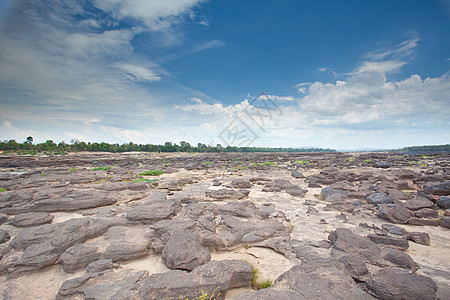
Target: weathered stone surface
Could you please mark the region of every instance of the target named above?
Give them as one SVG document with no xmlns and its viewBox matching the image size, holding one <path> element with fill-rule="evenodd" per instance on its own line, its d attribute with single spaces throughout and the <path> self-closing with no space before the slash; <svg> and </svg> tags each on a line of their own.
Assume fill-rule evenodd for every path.
<svg viewBox="0 0 450 300">
<path fill-rule="evenodd" d="M 449 228 L 450 230 L 450 217 L 446 216 L 444 216 L 443 218 L 442 216 L 441 223 L 440 221 L 439 225 L 445 228 Z"/>
<path fill-rule="evenodd" d="M 223 200 L 240 199 L 241 199 L 247 196 L 239 191 L 238 191 L 227 189 L 221 189 L 217 190 L 207 191 L 206 194 L 208 197 L 219 200 Z"/>
<path fill-rule="evenodd" d="M 246 300 L 250 299 L 267 300 L 279 299 L 288 300 L 304 300 L 308 299 L 303 295 L 289 290 L 276 290 L 272 288 L 266 288 L 261 290 L 242 293 L 230 299 L 233 300 Z"/>
<path fill-rule="evenodd" d="M 428 208 L 424 208 L 414 211 L 414 213 L 417 217 L 422 218 L 437 218 L 439 215 L 438 211 L 434 209 Z"/>
<path fill-rule="evenodd" d="M 307 299 L 372 299 L 372 297 L 358 288 L 352 278 L 348 275 L 346 270 L 342 263 L 332 259 L 325 259 L 316 257 L 312 258 L 305 257 L 301 265 L 297 265 L 281 275 L 274 284 L 272 289 L 284 291 L 292 291 L 299 294 Z"/>
<path fill-rule="evenodd" d="M 6 231 L 2 229 L 0 229 L 0 244 L 6 243 L 6 242 L 10 240 L 11 237 L 10 236 L 7 231 Z"/>
<path fill-rule="evenodd" d="M 231 186 L 234 188 L 243 189 L 250 188 L 252 187 L 252 183 L 248 180 L 244 179 L 234 179 L 233 181 L 232 179 Z"/>
<path fill-rule="evenodd" d="M 413 261 L 413 260 L 410 256 L 398 249 L 390 248 L 383 251 L 382 258 L 386 261 L 391 263 L 395 266 L 399 266 L 399 267 L 411 269 L 412 271 L 416 271 L 419 267 L 417 263 Z"/>
<path fill-rule="evenodd" d="M 298 186 L 293 184 L 287 180 L 281 179 L 277 179 L 275 180 L 267 183 L 263 189 L 261 190 L 264 192 L 279 192 L 283 191 L 295 196 L 303 197 L 306 194 L 307 190 L 303 189 Z"/>
<path fill-rule="evenodd" d="M 378 206 L 378 213 L 380 217 L 388 220 L 394 223 L 399 223 L 403 224 L 407 223 L 410 218 L 414 217 L 414 215 L 411 211 L 400 205 L 396 204 L 381 204 L 379 205 Z"/>
<path fill-rule="evenodd" d="M 197 267 L 210 261 L 211 260 L 211 256 L 208 250 L 201 245 L 201 240 L 199 234 L 196 232 L 188 229 L 185 229 L 174 232 L 162 251 L 162 259 L 170 269 L 181 269 L 190 271 Z"/>
<path fill-rule="evenodd" d="M 141 204 L 134 207 L 127 213 L 127 217 L 129 220 L 142 222 L 146 224 L 152 224 L 160 220 L 169 219 L 181 211 L 181 204 L 178 200 L 162 199 L 154 199 Z"/>
<path fill-rule="evenodd" d="M 291 176 L 298 179 L 301 178 L 305 178 L 305 176 L 300 172 L 294 169 L 291 172 Z"/>
<path fill-rule="evenodd" d="M 421 218 L 413 217 L 409 219 L 407 223 L 410 225 L 423 226 L 438 226 L 439 224 L 438 222 L 434 220 Z"/>
<path fill-rule="evenodd" d="M 119 264 L 115 263 L 110 259 L 100 259 L 91 263 L 87 266 L 86 271 L 88 273 L 97 273 L 102 272 L 107 270 L 111 270 L 119 267 Z"/>
<path fill-rule="evenodd" d="M 7 215 L 5 214 L 0 214 L 0 225 L 5 223 L 9 221 L 9 219 Z"/>
<path fill-rule="evenodd" d="M 114 262 L 127 261 L 136 259 L 148 255 L 148 250 L 146 245 L 138 244 L 127 242 L 117 242 L 108 246 L 105 251 L 103 255 L 104 259 L 110 259 Z"/>
<path fill-rule="evenodd" d="M 346 191 L 333 189 L 329 187 L 328 187 L 321 189 L 321 193 L 322 199 L 328 202 L 334 202 L 340 200 L 346 195 L 350 192 Z"/>
<path fill-rule="evenodd" d="M 372 275 L 365 283 L 368 290 L 376 296 L 382 299 L 393 299 L 391 300 L 410 299 L 424 300 L 428 299 L 433 300 L 436 298 L 437 285 L 428 277 L 405 271 L 400 269 L 391 268 L 381 270 L 377 273 Z"/>
<path fill-rule="evenodd" d="M 366 199 L 369 204 L 382 204 L 393 203 L 393 199 L 392 198 L 381 193 L 374 193 L 370 195 L 366 198 Z"/>
<path fill-rule="evenodd" d="M 19 214 L 12 219 L 11 224 L 12 225 L 16 227 L 29 227 L 41 225 L 51 223 L 54 217 L 53 216 L 48 214 L 49 213 L 42 213 L 31 212 L 27 213 Z"/>
<path fill-rule="evenodd" d="M 436 205 L 443 209 L 449 209 L 450 207 L 450 197 L 446 196 L 442 196 L 436 201 Z"/>
<path fill-rule="evenodd" d="M 450 195 L 450 181 L 446 181 L 439 184 L 428 186 L 424 188 L 424 192 L 428 194 L 438 195 L 441 196 L 445 196 Z"/>
<path fill-rule="evenodd" d="M 179 191 L 183 190 L 184 186 L 187 184 L 192 184 L 193 182 L 194 181 L 190 178 L 184 178 L 180 179 L 161 182 L 158 183 L 158 187 L 161 188 L 167 189 L 171 191 Z"/>
<path fill-rule="evenodd" d="M 380 161 L 381 162 L 376 162 L 374 165 L 374 167 L 379 168 L 388 168 L 392 167 L 392 163 L 388 162 Z"/>
<path fill-rule="evenodd" d="M 428 233 L 422 232 L 409 232 L 406 234 L 406 238 L 416 243 L 428 246 L 430 246 L 430 235 L 429 237 Z"/>
<path fill-rule="evenodd" d="M 408 241 L 404 238 L 399 238 L 388 236 L 384 236 L 373 234 L 369 234 L 367 237 L 374 242 L 378 244 L 393 246 L 398 248 L 402 250 L 406 250 L 409 246 Z"/>
<path fill-rule="evenodd" d="M 391 234 L 402 235 L 406 234 L 406 230 L 400 227 L 394 225 L 388 224 L 383 224 L 381 228 Z"/>
<path fill-rule="evenodd" d="M 408 200 L 404 205 L 407 209 L 415 211 L 421 209 L 426 208 L 430 208 L 434 207 L 434 203 L 427 199 L 422 197 L 417 197 L 416 199 Z"/>
<path fill-rule="evenodd" d="M 339 261 L 343 263 L 346 268 L 349 272 L 350 275 L 355 279 L 360 279 L 363 275 L 368 274 L 368 270 L 366 265 L 362 259 L 358 256 L 351 254 L 345 254 L 339 258 Z"/>
<path fill-rule="evenodd" d="M 71 247 L 66 250 L 61 256 L 59 260 L 60 264 L 61 264 L 64 271 L 71 273 L 84 268 L 91 263 L 101 258 L 102 254 L 97 252 L 97 248 L 92 246 L 86 246 L 82 244 L 78 244 Z"/>
</svg>

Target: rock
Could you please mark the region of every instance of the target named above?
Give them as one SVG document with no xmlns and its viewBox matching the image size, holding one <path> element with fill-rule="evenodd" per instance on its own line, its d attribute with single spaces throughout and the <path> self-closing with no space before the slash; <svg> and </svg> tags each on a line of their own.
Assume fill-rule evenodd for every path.
<svg viewBox="0 0 450 300">
<path fill-rule="evenodd" d="M 234 179 L 233 181 L 232 179 L 231 186 L 234 188 L 243 189 L 250 188 L 252 187 L 252 183 L 248 180 L 242 179 Z"/>
<path fill-rule="evenodd" d="M 133 299 L 178 299 L 181 297 L 184 299 L 194 299 L 206 293 L 210 297 L 220 299 L 224 299 L 226 292 L 230 289 L 249 286 L 251 285 L 252 271 L 252 266 L 247 262 L 236 260 L 226 260 L 222 261 L 212 261 L 195 269 L 190 273 L 183 271 L 175 270 L 164 273 L 157 273 L 142 279 L 130 286 L 117 293 L 108 299 L 129 299 L 129 295 L 133 295 Z"/>
<path fill-rule="evenodd" d="M 393 203 L 393 199 L 392 198 L 381 193 L 374 193 L 370 195 L 366 198 L 366 199 L 369 204 L 382 204 Z"/>
<path fill-rule="evenodd" d="M 7 215 L 5 214 L 0 214 L 0 225 L 1 225 L 9 221 L 9 219 Z"/>
<path fill-rule="evenodd" d="M 348 191 L 338 190 L 333 189 L 329 187 L 328 187 L 321 189 L 321 193 L 322 199 L 328 202 L 333 202 L 339 200 L 341 200 L 344 196 L 348 194 Z"/>
<path fill-rule="evenodd" d="M 392 248 L 391 248 L 384 251 L 384 255 L 382 255 L 382 258 L 387 261 L 399 267 L 411 269 L 412 271 L 416 271 L 419 267 L 417 263 L 413 261 L 413 260 L 410 256 L 398 249 Z"/>
<path fill-rule="evenodd" d="M 129 220 L 141 222 L 145 224 L 152 224 L 160 220 L 169 219 L 173 216 L 180 212 L 181 208 L 181 204 L 178 200 L 164 199 L 154 199 L 143 203 L 145 204 L 135 206 L 127 213 L 127 217 Z"/>
<path fill-rule="evenodd" d="M 44 213 L 28 212 L 30 213 L 25 213 L 19 214 L 14 217 L 11 222 L 11 226 L 12 225 L 16 227 L 29 227 L 41 225 L 51 223 L 54 217 L 53 216 L 48 214 L 49 213 Z"/>
<path fill-rule="evenodd" d="M 291 176 L 297 179 L 301 178 L 305 178 L 305 176 L 300 172 L 294 169 L 291 172 Z"/>
<path fill-rule="evenodd" d="M 415 211 L 421 209 L 426 208 L 430 208 L 434 207 L 434 203 L 427 199 L 422 197 L 416 197 L 418 198 L 406 201 L 404 205 L 407 209 Z"/>
<path fill-rule="evenodd" d="M 408 242 L 406 239 L 402 238 L 398 238 L 387 236 L 382 236 L 374 234 L 369 234 L 367 237 L 374 242 L 378 244 L 393 246 L 398 248 L 402 250 L 406 250 L 409 246 Z"/>
<path fill-rule="evenodd" d="M 211 261 L 211 256 L 208 250 L 202 246 L 199 234 L 196 232 L 188 229 L 184 229 L 174 232 L 162 251 L 162 259 L 170 269 L 181 269 L 190 271 L 197 267 Z"/>
<path fill-rule="evenodd" d="M 374 165 L 374 167 L 379 168 L 388 168 L 392 167 L 392 163 L 380 161 L 381 162 L 376 162 Z"/>
<path fill-rule="evenodd" d="M 83 269 L 91 263 L 100 259 L 102 255 L 99 253 L 97 253 L 97 248 L 92 246 L 86 246 L 82 244 L 78 244 L 71 247 L 66 250 L 61 256 L 59 260 L 61 264 L 64 271 L 71 273 L 76 271 L 80 269 Z"/>
<path fill-rule="evenodd" d="M 307 189 L 298 188 L 295 188 L 287 190 L 287 194 L 288 193 L 293 196 L 296 197 L 304 197 L 305 195 L 308 191 Z"/>
<path fill-rule="evenodd" d="M 382 227 L 382 229 L 387 231 L 389 233 L 398 235 L 402 235 L 406 234 L 406 230 L 400 227 L 394 225 L 388 224 L 383 224 Z"/>
<path fill-rule="evenodd" d="M 0 229 L 0 244 L 6 243 L 6 242 L 10 240 L 11 237 L 10 236 L 7 231 L 6 231 L 2 229 Z"/>
<path fill-rule="evenodd" d="M 411 211 L 400 205 L 396 204 L 379 204 L 378 207 L 378 213 L 380 217 L 388 220 L 394 223 L 399 223 L 403 224 L 407 223 L 410 218 L 414 217 L 414 215 Z"/>
<path fill-rule="evenodd" d="M 287 180 L 281 179 L 277 179 L 275 180 L 267 183 L 263 189 L 261 190 L 264 192 L 279 192 L 283 191 L 295 196 L 303 197 L 306 194 L 307 190 L 300 188 L 300 187 L 293 184 Z"/>
<path fill-rule="evenodd" d="M 438 226 L 439 224 L 438 222 L 434 220 L 421 218 L 413 217 L 409 219 L 407 223 L 410 225 L 423 226 Z"/>
<path fill-rule="evenodd" d="M 450 207 L 450 197 L 446 196 L 442 196 L 436 201 L 436 205 L 443 209 L 449 209 Z"/>
<path fill-rule="evenodd" d="M 86 271 L 88 273 L 98 273 L 103 272 L 107 270 L 111 270 L 119 267 L 119 264 L 115 263 L 110 259 L 100 259 L 91 263 L 87 266 Z"/>
<path fill-rule="evenodd" d="M 350 274 L 354 279 L 359 279 L 363 275 L 367 274 L 368 270 L 366 265 L 362 259 L 358 256 L 351 254 L 345 254 L 339 258 L 339 261 L 343 263 Z"/>
<path fill-rule="evenodd" d="M 301 265 L 296 265 L 284 273 L 275 281 L 272 289 L 283 291 L 292 291 L 299 294 L 307 299 L 371 299 L 371 297 L 363 291 L 359 289 L 352 278 L 346 274 L 346 270 L 342 263 L 336 260 L 330 258 L 326 259 L 315 257 L 310 258 L 306 256 Z"/>
<path fill-rule="evenodd" d="M 253 291 L 242 293 L 230 299 L 233 300 L 246 300 L 250 299 L 267 300 L 277 299 L 290 300 L 306 300 L 307 298 L 301 294 L 288 290 L 276 290 L 272 288 L 267 288 L 256 291 Z"/>
<path fill-rule="evenodd" d="M 428 208 L 424 208 L 414 211 L 414 213 L 417 217 L 422 218 L 437 218 L 439 215 L 438 211 L 434 209 Z"/>
<path fill-rule="evenodd" d="M 439 225 L 445 228 L 449 228 L 450 230 L 450 217 L 446 216 L 445 216 L 441 219 L 441 223 L 440 221 Z"/>
<path fill-rule="evenodd" d="M 450 181 L 446 181 L 439 184 L 428 186 L 424 188 L 424 192 L 428 194 L 438 195 L 441 196 L 445 196 L 450 195 Z"/>
<path fill-rule="evenodd" d="M 409 232 L 405 235 L 407 239 L 419 244 L 430 246 L 430 238 L 428 234 L 429 233 L 421 232 Z"/>
<path fill-rule="evenodd" d="M 239 191 L 238 191 L 227 189 L 220 189 L 218 190 L 207 191 L 206 194 L 208 197 L 213 198 L 219 200 L 241 199 L 247 196 Z"/>
<path fill-rule="evenodd" d="M 372 275 L 365 283 L 366 288 L 375 296 L 382 299 L 407 299 L 428 300 L 426 299 L 434 300 L 436 296 L 437 287 L 433 280 L 428 277 L 405 271 L 400 269 L 391 268 L 381 270 L 377 273 Z"/>
<path fill-rule="evenodd" d="M 148 250 L 146 245 L 136 244 L 128 242 L 117 242 L 108 246 L 105 251 L 103 255 L 104 259 L 110 259 L 114 262 L 127 261 L 137 259 L 144 256 L 148 255 Z"/>
</svg>

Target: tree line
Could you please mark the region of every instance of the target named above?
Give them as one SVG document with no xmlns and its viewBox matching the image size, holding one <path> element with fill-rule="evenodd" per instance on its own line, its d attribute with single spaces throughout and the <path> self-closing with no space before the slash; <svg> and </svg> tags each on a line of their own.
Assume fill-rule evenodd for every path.
<svg viewBox="0 0 450 300">
<path fill-rule="evenodd" d="M 94 152 L 111 152 L 115 153 L 136 151 L 145 152 L 334 152 L 337 150 L 318 148 L 293 148 L 271 147 L 249 147 L 227 146 L 222 146 L 220 143 L 215 146 L 198 143 L 195 147 L 186 141 L 182 141 L 178 144 L 167 141 L 164 145 L 148 144 L 136 144 L 132 142 L 120 144 L 116 143 L 112 144 L 104 142 L 85 142 L 76 140 L 72 140 L 70 144 L 63 141 L 58 144 L 51 140 L 41 143 L 33 144 L 33 137 L 28 137 L 25 142 L 19 143 L 14 140 L 0 142 L 0 151 L 13 151 L 33 153 L 42 152 L 60 152 L 58 153 L 87 151 Z"/>
</svg>

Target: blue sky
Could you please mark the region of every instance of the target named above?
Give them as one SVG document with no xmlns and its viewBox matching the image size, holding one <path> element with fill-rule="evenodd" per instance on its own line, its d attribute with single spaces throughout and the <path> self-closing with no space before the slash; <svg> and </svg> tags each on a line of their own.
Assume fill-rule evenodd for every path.
<svg viewBox="0 0 450 300">
<path fill-rule="evenodd" d="M 39 143 L 49 139 L 69 142 L 73 139 L 88 141 L 155 143 L 187 141 L 191 143 L 294 147 L 312 146 L 342 149 L 373 148 L 395 148 L 412 145 L 445 144 L 450 142 L 450 0 L 401 1 L 314 1 L 160 0 L 19 0 L 0 2 L 0 140 L 15 139 L 20 142 L 30 135 Z"/>
</svg>

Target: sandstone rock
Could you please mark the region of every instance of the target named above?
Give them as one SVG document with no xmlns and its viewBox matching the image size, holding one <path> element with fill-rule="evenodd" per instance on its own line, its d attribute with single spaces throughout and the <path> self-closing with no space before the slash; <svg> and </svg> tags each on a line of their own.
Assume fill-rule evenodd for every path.
<svg viewBox="0 0 450 300">
<path fill-rule="evenodd" d="M 119 264 L 115 263 L 110 259 L 100 259 L 91 263 L 87 266 L 86 271 L 88 273 L 98 273 L 103 272 L 107 270 L 111 270 L 119 267 Z"/>
<path fill-rule="evenodd" d="M 174 232 L 162 251 L 162 259 L 170 269 L 181 269 L 190 271 L 197 267 L 210 261 L 211 260 L 211 256 L 208 250 L 202 246 L 199 234 L 196 232 L 188 229 L 184 229 Z"/>
<path fill-rule="evenodd" d="M 448 196 L 442 196 L 436 201 L 436 205 L 443 209 L 449 209 L 450 207 L 450 197 Z"/>
<path fill-rule="evenodd" d="M 101 258 L 101 253 L 98 253 L 96 247 L 90 246 L 86 246 L 82 244 L 78 244 L 71 247 L 66 250 L 61 256 L 59 260 L 61 264 L 64 271 L 71 273 L 84 268 L 93 262 Z"/>
<path fill-rule="evenodd" d="M 148 250 L 146 245 L 130 243 L 131 242 L 117 242 L 108 246 L 105 251 L 103 255 L 104 259 L 110 259 L 114 262 L 127 261 L 136 259 L 148 255 Z"/>
<path fill-rule="evenodd" d="M 366 199 L 369 204 L 382 204 L 393 203 L 393 199 L 392 198 L 381 193 L 374 193 L 370 195 L 366 198 Z"/>
<path fill-rule="evenodd" d="M 387 231 L 389 233 L 398 235 L 402 235 L 406 234 L 406 230 L 400 227 L 394 225 L 388 224 L 383 224 L 382 227 L 382 229 Z"/>
<path fill-rule="evenodd" d="M 407 209 L 415 211 L 421 209 L 426 208 L 430 208 L 434 207 L 434 203 L 425 198 L 421 197 L 417 197 L 416 199 L 408 200 L 404 205 Z"/>
<path fill-rule="evenodd" d="M 0 229 L 0 244 L 6 243 L 6 242 L 10 240 L 11 237 L 10 236 L 7 231 L 6 231 L 2 229 Z"/>
<path fill-rule="evenodd" d="M 436 296 L 437 287 L 433 280 L 428 277 L 394 268 L 381 269 L 378 273 L 372 275 L 365 283 L 367 289 L 377 297 L 383 299 L 415 299 L 426 300 L 426 299 L 435 300 Z"/>
<path fill-rule="evenodd" d="M 339 258 L 339 261 L 343 263 L 346 268 L 349 272 L 350 275 L 355 279 L 360 279 L 363 275 L 368 274 L 368 270 L 366 265 L 362 259 L 358 256 L 351 254 L 345 254 Z"/>
<path fill-rule="evenodd" d="M 428 186 L 424 188 L 424 192 L 428 194 L 438 195 L 441 196 L 445 196 L 450 195 L 450 181 L 446 181 L 439 184 Z"/>
<path fill-rule="evenodd" d="M 232 179 L 231 186 L 234 188 L 243 189 L 250 188 L 252 187 L 252 183 L 248 180 L 244 179 L 234 179 L 233 181 Z"/>
<path fill-rule="evenodd" d="M 301 294 L 295 292 L 290 290 L 276 290 L 272 288 L 266 288 L 261 290 L 242 293 L 232 298 L 232 300 L 246 300 L 250 299 L 267 300 L 277 299 L 290 300 L 306 300 L 307 298 Z"/>
<path fill-rule="evenodd" d="M 424 208 L 414 211 L 414 213 L 417 217 L 422 218 L 437 218 L 439 215 L 438 211 L 434 209 L 428 208 Z"/>
<path fill-rule="evenodd" d="M 141 204 L 134 207 L 127 213 L 127 217 L 129 220 L 142 222 L 146 224 L 152 224 L 156 222 L 161 220 L 168 219 L 177 214 L 181 209 L 181 204 L 178 200 L 162 199 L 154 199 Z"/>
<path fill-rule="evenodd" d="M 291 176 L 297 179 L 301 178 L 305 178 L 305 176 L 300 172 L 294 169 L 291 172 Z"/>
<path fill-rule="evenodd" d="M 0 225 L 1 225 L 9 221 L 9 219 L 7 215 L 5 214 L 0 214 Z"/>
<path fill-rule="evenodd" d="M 239 191 L 238 191 L 227 189 L 221 189 L 217 190 L 207 191 L 206 194 L 208 197 L 213 198 L 218 200 L 222 200 L 241 199 L 247 196 Z"/>
<path fill-rule="evenodd" d="M 409 219 L 407 223 L 410 225 L 423 226 L 438 226 L 439 224 L 438 222 L 434 220 L 421 218 L 413 217 Z"/>
<path fill-rule="evenodd" d="M 348 191 L 338 190 L 333 189 L 329 187 L 328 187 L 321 189 L 321 193 L 322 199 L 328 202 L 333 202 L 339 200 L 341 200 L 344 196 L 348 194 Z"/>
<path fill-rule="evenodd" d="M 380 161 L 382 162 L 376 162 L 374 165 L 374 167 L 379 168 L 388 168 L 392 167 L 392 163 L 388 162 Z"/>
<path fill-rule="evenodd" d="M 373 234 L 369 234 L 367 237 L 374 242 L 378 244 L 393 246 L 398 248 L 402 250 L 406 250 L 409 246 L 408 241 L 404 238 L 397 238 L 388 236 L 384 236 Z"/>
<path fill-rule="evenodd" d="M 429 233 L 421 232 L 409 232 L 405 235 L 407 239 L 419 244 L 430 246 L 430 238 L 428 234 Z"/>
<path fill-rule="evenodd" d="M 445 228 L 449 228 L 450 230 L 450 217 L 446 216 L 445 216 L 441 219 L 441 223 L 440 221 L 439 225 Z"/>
<path fill-rule="evenodd" d="M 390 248 L 392 249 L 387 249 L 383 251 L 382 258 L 396 266 L 400 266 L 399 267 L 411 269 L 412 271 L 416 271 L 419 267 L 417 263 L 413 261 L 413 260 L 410 256 L 398 249 Z"/>
<path fill-rule="evenodd" d="M 49 223 L 51 223 L 54 217 L 53 216 L 48 214 L 49 213 L 44 213 L 28 212 L 30 213 L 25 213 L 19 214 L 14 217 L 11 222 L 11 226 L 12 225 L 16 227 L 29 227 L 41 225 Z"/>
<path fill-rule="evenodd" d="M 407 223 L 410 218 L 414 217 L 414 215 L 411 211 L 400 205 L 396 204 L 379 204 L 378 207 L 378 213 L 380 217 L 388 220 L 394 223 L 400 223 L 404 224 Z"/>
</svg>

